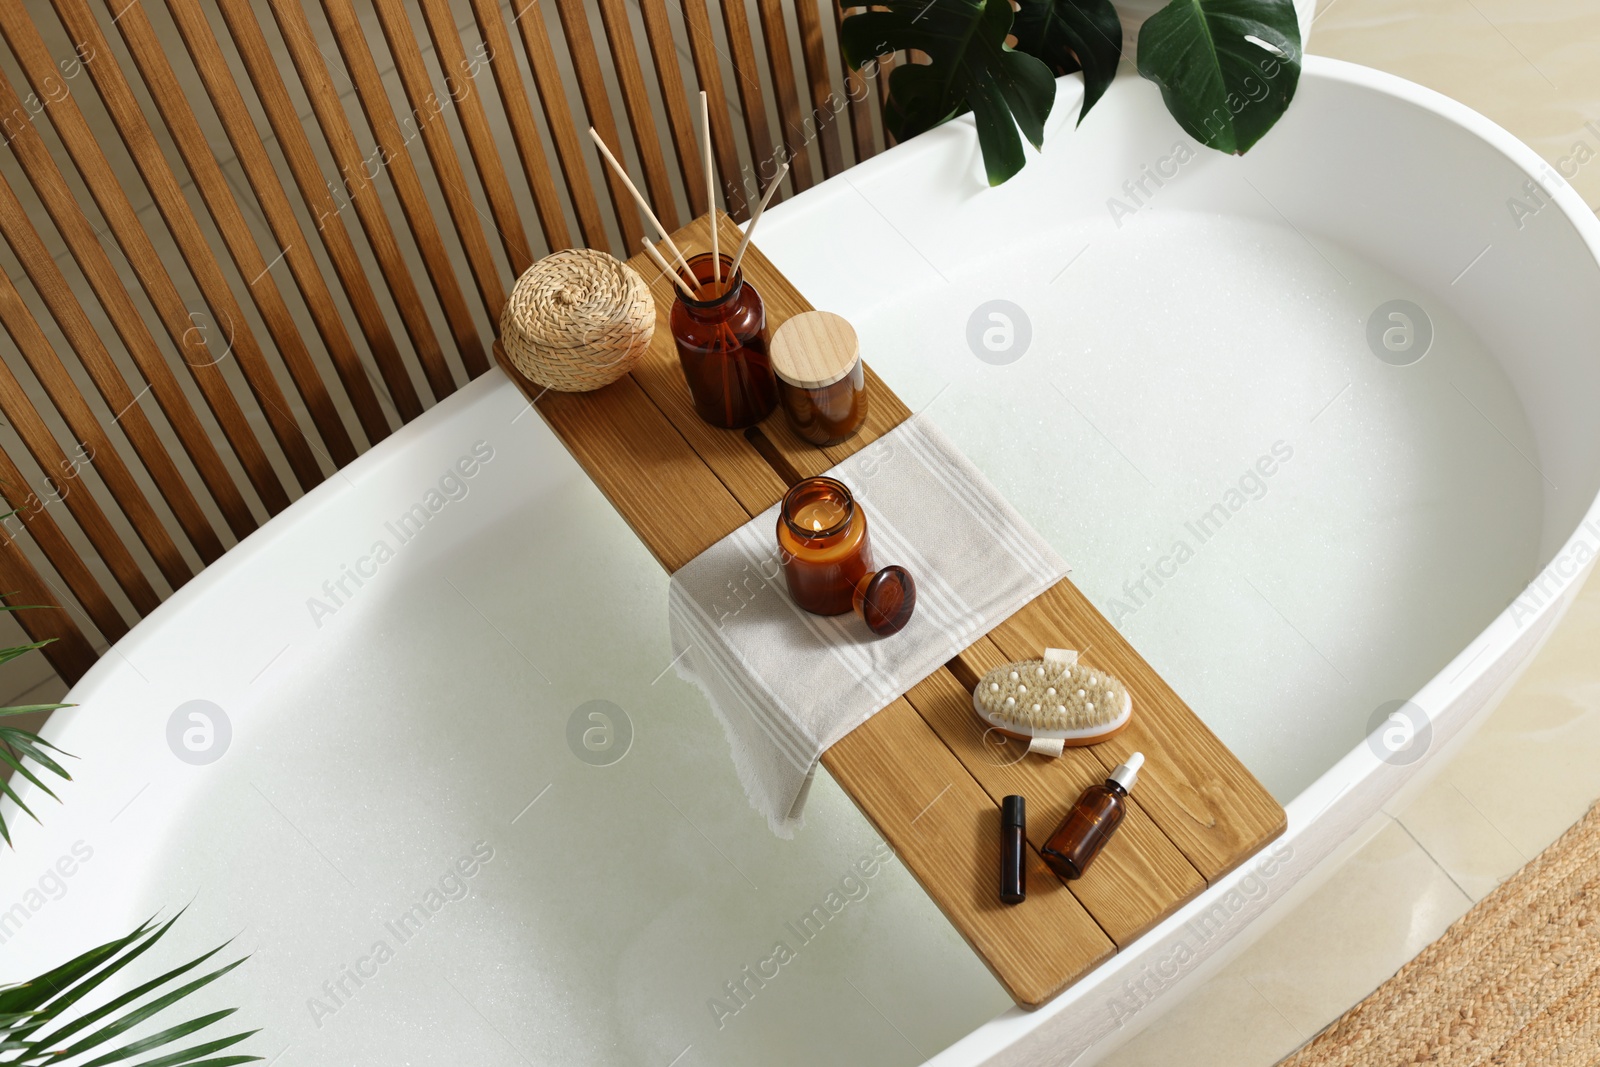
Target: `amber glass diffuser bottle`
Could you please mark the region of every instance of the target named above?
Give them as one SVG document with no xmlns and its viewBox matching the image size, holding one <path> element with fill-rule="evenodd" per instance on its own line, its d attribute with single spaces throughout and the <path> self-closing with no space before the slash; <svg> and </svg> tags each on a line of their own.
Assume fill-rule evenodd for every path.
<svg viewBox="0 0 1600 1067">
<path fill-rule="evenodd" d="M 1144 760 L 1142 753 L 1135 752 L 1112 772 L 1104 783 L 1091 786 L 1083 793 L 1041 849 L 1041 857 L 1061 878 L 1071 880 L 1081 877 L 1125 817 L 1126 800 Z"/>
<path fill-rule="evenodd" d="M 875 570 L 866 517 L 843 482 L 825 476 L 805 479 L 795 484 L 784 497 L 777 520 L 777 539 L 790 598 L 802 609 L 818 615 L 840 615 L 854 610 L 875 634 L 886 635 L 898 632 L 910 619 L 915 603 L 915 585 L 910 575 L 897 565 Z"/>
<path fill-rule="evenodd" d="M 721 255 L 714 277 L 712 255 L 704 252 L 687 260 L 697 280 L 695 300 L 679 291 L 670 316 L 671 331 L 697 414 L 705 421 L 721 428 L 743 428 L 762 421 L 777 405 L 777 388 L 769 357 L 764 305 L 755 288 L 744 279 L 742 271 L 729 277 L 730 259 Z"/>
<path fill-rule="evenodd" d="M 807 311 L 789 318 L 772 337 L 771 359 L 785 416 L 797 434 L 814 445 L 825 446 L 841 442 L 858 431 L 868 415 L 865 375 L 856 332 L 846 319 L 829 311 Z"/>
</svg>

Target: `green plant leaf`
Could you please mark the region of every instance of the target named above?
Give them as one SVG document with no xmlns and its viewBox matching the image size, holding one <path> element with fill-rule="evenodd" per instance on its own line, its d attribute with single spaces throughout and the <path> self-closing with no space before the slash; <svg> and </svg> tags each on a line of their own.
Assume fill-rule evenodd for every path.
<svg viewBox="0 0 1600 1067">
<path fill-rule="evenodd" d="M 154 922 L 148 922 L 123 937 L 96 947 L 44 974 L 24 982 L 0 987 L 0 1014 L 38 1013 L 45 1004 L 121 951 L 125 947 L 142 937 L 152 929 Z"/>
<path fill-rule="evenodd" d="M 1139 74 L 1160 86 L 1167 107 L 1185 131 L 1206 145 L 1224 152 L 1244 154 L 1272 127 L 1292 101 L 1300 75 L 1302 50 L 1297 16 L 1292 0 L 1175 0 L 1151 17 L 1140 28 L 1137 51 Z"/>
<path fill-rule="evenodd" d="M 16 772 L 24 777 L 52 799 L 59 801 L 59 797 L 25 765 L 20 760 L 0 746 L 0 761 L 12 767 Z"/>
<path fill-rule="evenodd" d="M 149 935 L 103 967 L 88 974 L 43 1006 L 40 1011 L 52 1019 L 59 1019 L 63 1012 L 127 966 L 154 945 L 183 916 L 182 911 L 159 927 L 147 927 Z M 50 1047 L 78 1032 L 91 1026 L 174 978 L 203 963 L 225 946 L 218 947 L 132 990 L 38 1039 L 40 1046 Z M 42 1024 L 27 1028 L 28 1035 L 42 1028 Z"/>
<path fill-rule="evenodd" d="M 230 962 L 174 988 L 165 988 L 219 953 L 225 944 L 151 979 L 96 1009 L 69 1021 L 65 1015 L 73 1005 L 148 950 L 176 923 L 182 912 L 163 923 L 148 921 L 124 937 L 96 947 L 41 976 L 19 985 L 0 987 L 0 1066 L 23 1067 L 46 1064 L 98 1067 L 124 1062 L 170 1045 L 233 1015 L 237 1009 L 218 1010 L 170 1025 L 160 1031 L 107 1050 L 101 1048 L 144 1022 L 149 1022 L 191 994 L 231 972 L 245 960 Z M 212 1056 L 259 1032 L 254 1030 L 209 1039 L 200 1044 L 141 1060 L 136 1067 L 219 1067 L 261 1060 L 251 1055 Z M 118 1017 L 63 1049 L 62 1040 L 103 1021 L 113 1014 Z M 151 993 L 157 996 L 142 1006 L 129 1007 Z M 40 1038 L 37 1032 L 54 1023 L 54 1031 Z M 99 1052 L 95 1059 L 85 1061 L 82 1057 Z"/>
<path fill-rule="evenodd" d="M 0 665 L 20 657 L 28 652 L 42 648 L 51 643 L 52 639 L 14 647 L 0 649 Z"/>
<path fill-rule="evenodd" d="M 11 798 L 21 812 L 38 822 L 37 817 L 14 790 L 8 781 L 0 779 L 0 794 Z M 8 828 L 3 819 L 0 819 L 0 836 L 9 847 L 11 843 Z"/>
<path fill-rule="evenodd" d="M 231 971 L 245 961 L 240 959 L 188 983 L 139 1008 L 133 1010 L 85 1037 L 65 1051 L 67 1055 L 81 1053 L 123 1033 L 185 997 Z M 109 1062 L 145 1051 L 159 1044 L 175 1040 L 233 1013 L 237 1009 L 227 1009 L 135 1043 L 93 1063 Z"/>
<path fill-rule="evenodd" d="M 1018 129 L 1036 149 L 1042 145 L 1044 122 L 1054 101 L 1055 82 L 1046 64 L 1005 44 L 1013 23 L 1009 0 L 884 0 L 885 10 L 859 12 L 842 21 L 841 44 L 846 61 L 856 69 L 875 57 L 902 50 L 919 50 L 930 58 L 929 64 L 899 63 L 892 72 L 883 112 L 886 129 L 901 142 L 969 110 L 974 116 L 989 183 L 996 186 L 1013 176 L 1026 162 Z"/>
<path fill-rule="evenodd" d="M 1114 79 L 1122 53 L 1123 30 L 1112 0 L 1020 0 L 1020 8 L 1015 14 L 1012 30 L 1019 50 L 1041 60 L 1058 76 L 1082 70 L 1084 79 L 1085 91 L 1078 122 L 1101 97 Z"/>
<path fill-rule="evenodd" d="M 17 727 L 0 727 L 0 762 L 7 764 L 53 799 L 57 799 L 54 793 L 22 763 L 22 759 L 30 759 L 61 778 L 71 780 L 71 775 L 46 753 L 46 749 L 65 755 L 70 755 L 33 733 Z M 0 708 L 0 717 L 30 714 L 71 706 L 63 704 L 38 704 Z M 0 663 L 4 663 L 52 643 L 54 638 L 25 645 L 0 649 Z M 39 818 L 22 800 L 7 781 L 0 780 L 0 796 L 10 797 L 22 811 L 37 822 Z M 9 847 L 11 840 L 4 818 L 0 818 L 0 837 Z M 3 610 L 22 610 L 32 605 L 0 605 Z M 0 1004 L 4 1003 L 3 991 L 0 991 Z"/>
<path fill-rule="evenodd" d="M 61 778 L 70 780 L 72 776 L 43 750 L 47 748 L 58 751 L 55 747 L 34 734 L 14 727 L 0 727 L 0 740 L 25 756 L 30 758 Z"/>
<path fill-rule="evenodd" d="M 22 705 L 7 707 L 0 707 L 0 717 L 39 713 L 63 708 L 77 706 L 73 704 L 37 704 L 35 705 Z"/>
</svg>

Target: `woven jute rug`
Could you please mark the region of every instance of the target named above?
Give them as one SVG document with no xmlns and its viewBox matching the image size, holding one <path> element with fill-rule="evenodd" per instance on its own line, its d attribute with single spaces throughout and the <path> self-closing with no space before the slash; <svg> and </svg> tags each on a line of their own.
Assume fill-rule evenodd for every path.
<svg viewBox="0 0 1600 1067">
<path fill-rule="evenodd" d="M 1559 839 L 1470 910 L 1418 956 L 1294 1055 L 1279 1067 L 1389 1067 L 1418 1064 L 1458 1067 L 1590 1067 L 1600 1063 L 1600 804 Z"/>
</svg>

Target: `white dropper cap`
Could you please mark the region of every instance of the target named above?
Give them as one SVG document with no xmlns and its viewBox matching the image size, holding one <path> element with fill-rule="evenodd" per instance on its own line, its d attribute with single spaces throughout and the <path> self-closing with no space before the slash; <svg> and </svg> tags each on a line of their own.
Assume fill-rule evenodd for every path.
<svg viewBox="0 0 1600 1067">
<path fill-rule="evenodd" d="M 1127 760 L 1116 768 L 1108 778 L 1108 782 L 1114 782 L 1121 786 L 1125 791 L 1131 791 L 1137 779 L 1138 773 L 1144 762 L 1143 752 L 1133 752 Z"/>
</svg>

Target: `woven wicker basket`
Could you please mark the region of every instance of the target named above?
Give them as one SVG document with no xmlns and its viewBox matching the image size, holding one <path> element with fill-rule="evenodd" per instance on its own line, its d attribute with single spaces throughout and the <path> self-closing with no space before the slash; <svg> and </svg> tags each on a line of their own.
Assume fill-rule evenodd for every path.
<svg viewBox="0 0 1600 1067">
<path fill-rule="evenodd" d="M 501 316 L 501 339 L 507 358 L 521 373 L 539 385 L 556 391 L 579 392 L 601 388 L 628 373 L 648 349 L 655 328 L 656 308 L 647 284 L 631 267 L 604 253 L 589 249 L 568 249 L 551 254 L 533 265 L 518 280 Z"/>
</svg>

